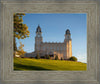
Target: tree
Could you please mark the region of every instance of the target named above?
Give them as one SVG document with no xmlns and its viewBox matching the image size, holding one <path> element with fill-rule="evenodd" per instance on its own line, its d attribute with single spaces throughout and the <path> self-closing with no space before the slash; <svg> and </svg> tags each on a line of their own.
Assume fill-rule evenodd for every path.
<svg viewBox="0 0 100 84">
<path fill-rule="evenodd" d="M 23 39 L 27 37 L 29 37 L 30 31 L 29 33 L 28 28 L 26 24 L 23 24 L 23 22 L 22 17 L 25 16 L 25 13 L 16 13 L 12 16 L 14 17 L 13 20 L 14 24 L 13 22 L 14 26 L 13 29 L 14 27 L 14 35 L 13 33 L 14 37 L 14 51 L 16 51 L 16 44 L 15 40 L 16 38 L 19 39 Z"/>
<path fill-rule="evenodd" d="M 50 55 L 47 55 L 47 59 L 50 59 Z"/>
<path fill-rule="evenodd" d="M 23 48 L 24 46 L 20 41 L 20 45 L 18 50 L 18 54 L 22 57 L 24 57 L 25 52 L 26 53 Z"/>
<path fill-rule="evenodd" d="M 16 51 L 17 51 L 17 48 L 15 38 L 13 38 L 13 43 L 14 51 Z M 16 52 L 14 52 L 13 55 L 14 57 Z"/>
<path fill-rule="evenodd" d="M 15 38 L 13 38 L 13 42 L 14 50 L 17 51 L 17 48 Z"/>
<path fill-rule="evenodd" d="M 58 60 L 58 55 L 56 55 L 55 60 Z"/>
<path fill-rule="evenodd" d="M 62 56 L 61 59 L 62 60 L 63 60 Z"/>
<path fill-rule="evenodd" d="M 39 52 L 38 54 L 37 52 L 36 59 L 40 59 L 40 57 Z"/>
<path fill-rule="evenodd" d="M 77 61 L 77 58 L 73 56 L 68 59 L 72 61 Z"/>
<path fill-rule="evenodd" d="M 44 58 L 45 60 L 47 57 L 47 55 L 45 55 Z"/>
</svg>

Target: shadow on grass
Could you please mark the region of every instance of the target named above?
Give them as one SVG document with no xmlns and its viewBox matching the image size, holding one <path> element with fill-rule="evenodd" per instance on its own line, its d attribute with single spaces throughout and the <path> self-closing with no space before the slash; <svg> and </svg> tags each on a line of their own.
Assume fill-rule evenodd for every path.
<svg viewBox="0 0 100 84">
<path fill-rule="evenodd" d="M 17 64 L 15 62 L 14 67 L 15 67 L 14 70 L 50 70 L 52 69 L 47 69 L 42 67 L 36 66 L 31 66 L 27 65 Z"/>
</svg>

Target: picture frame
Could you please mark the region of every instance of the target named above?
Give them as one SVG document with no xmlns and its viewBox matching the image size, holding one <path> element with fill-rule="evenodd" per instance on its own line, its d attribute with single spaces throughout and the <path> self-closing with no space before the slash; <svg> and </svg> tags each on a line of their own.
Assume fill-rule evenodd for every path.
<svg viewBox="0 0 100 84">
<path fill-rule="evenodd" d="M 1 51 L 0 58 L 0 72 L 1 76 L 0 81 L 1 84 L 8 84 L 13 83 L 18 84 L 16 83 L 33 84 L 52 84 L 50 83 L 57 84 L 96 84 L 100 84 L 100 76 L 99 78 L 100 72 L 100 64 L 99 66 L 100 60 L 100 54 L 99 49 L 100 51 L 100 44 L 99 46 L 100 40 L 100 23 L 99 25 L 100 19 L 100 10 L 99 12 L 100 6 L 100 1 L 98 0 L 83 0 L 85 1 L 79 0 L 51 0 L 53 1 L 47 0 L 25 0 L 21 1 L 11 0 L 1 0 L 0 7 L 1 11 L 0 14 L 0 30 L 1 28 L 0 35 L 0 42 L 1 48 L 0 53 Z M 87 15 L 87 70 L 85 71 L 14 71 L 13 68 L 13 27 L 13 13 L 18 13 L 16 12 L 31 13 L 86 13 Z"/>
</svg>

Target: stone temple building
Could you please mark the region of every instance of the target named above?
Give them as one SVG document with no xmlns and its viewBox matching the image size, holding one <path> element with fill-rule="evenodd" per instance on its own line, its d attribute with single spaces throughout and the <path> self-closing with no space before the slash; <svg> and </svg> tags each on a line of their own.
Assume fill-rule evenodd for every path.
<svg viewBox="0 0 100 84">
<path fill-rule="evenodd" d="M 64 42 L 60 43 L 56 42 L 43 42 L 42 31 L 39 25 L 38 26 L 36 30 L 35 45 L 35 51 L 31 53 L 27 53 L 26 52 L 25 57 L 35 57 L 37 53 L 42 57 L 46 55 L 50 55 L 51 58 L 53 58 L 57 55 L 59 59 L 63 59 L 61 58 L 65 59 L 69 59 L 72 55 L 72 42 L 70 30 L 68 28 L 65 32 L 65 37 Z"/>
</svg>

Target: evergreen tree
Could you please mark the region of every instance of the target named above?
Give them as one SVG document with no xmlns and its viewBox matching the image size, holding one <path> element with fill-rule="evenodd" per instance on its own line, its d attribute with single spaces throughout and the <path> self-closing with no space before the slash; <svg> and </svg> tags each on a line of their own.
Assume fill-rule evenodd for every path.
<svg viewBox="0 0 100 84">
<path fill-rule="evenodd" d="M 58 56 L 56 54 L 55 60 L 58 60 Z"/>
<path fill-rule="evenodd" d="M 47 55 L 47 59 L 50 59 L 50 55 Z"/>
<path fill-rule="evenodd" d="M 40 57 L 39 52 L 38 54 L 37 52 L 36 59 L 40 59 Z"/>
<path fill-rule="evenodd" d="M 62 56 L 61 59 L 62 60 L 63 60 Z"/>
<path fill-rule="evenodd" d="M 47 59 L 47 55 L 46 56 L 45 54 L 44 59 Z"/>
</svg>

